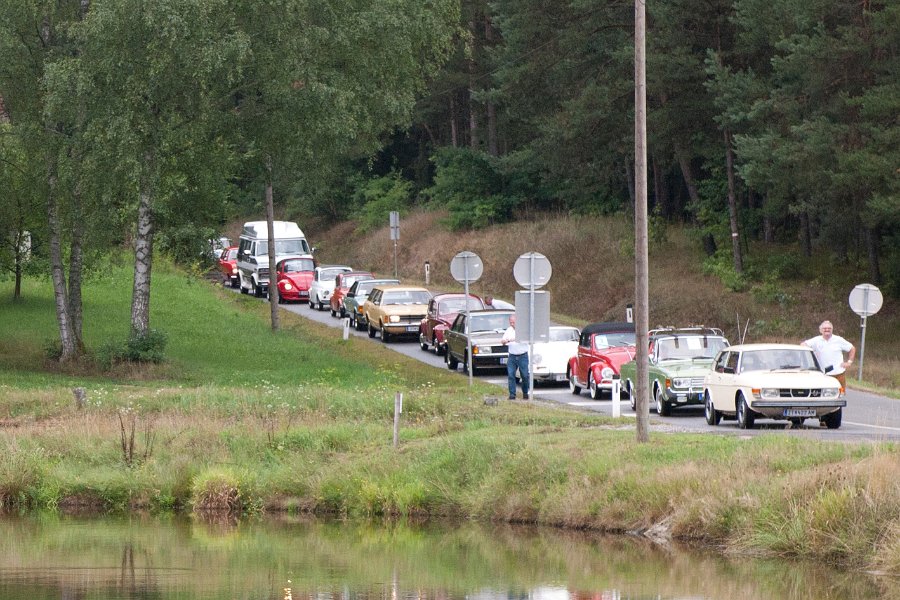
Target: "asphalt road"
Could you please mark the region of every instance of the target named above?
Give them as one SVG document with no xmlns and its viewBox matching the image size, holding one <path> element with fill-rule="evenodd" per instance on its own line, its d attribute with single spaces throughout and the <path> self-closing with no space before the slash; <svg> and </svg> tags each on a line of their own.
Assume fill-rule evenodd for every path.
<svg viewBox="0 0 900 600">
<path fill-rule="evenodd" d="M 706 423 L 702 406 L 676 408 L 670 417 L 660 417 L 651 410 L 651 422 L 653 429 L 662 430 L 749 436 L 781 431 L 786 434 L 826 440 L 881 442 L 885 441 L 900 442 L 900 400 L 851 389 L 846 394 L 848 404 L 844 409 L 841 429 L 828 431 L 813 419 L 807 419 L 800 428 L 789 428 L 785 422 L 764 420 L 757 421 L 756 428 L 749 430 L 740 430 L 735 421 L 722 420 L 718 426 L 712 427 Z M 611 415 L 613 411 L 612 400 L 592 401 L 584 390 L 580 396 L 573 395 L 566 384 L 537 386 L 533 395 L 534 399 L 554 402 Z M 378 337 L 369 341 L 367 332 L 358 332 L 351 328 L 348 333 L 421 361 L 436 368 L 447 369 L 443 357 L 422 350 L 415 336 L 385 344 Z M 336 329 L 336 335 L 343 335 L 343 320 L 332 317 L 329 310 L 320 311 L 309 308 L 307 304 L 287 304 L 282 308 Z M 507 382 L 505 371 L 498 370 L 479 375 L 477 379 L 502 387 L 497 397 L 505 398 Z M 621 401 L 620 406 L 621 416 L 636 417 L 627 401 Z M 467 385 L 468 376 L 459 371 L 460 385 Z"/>
</svg>

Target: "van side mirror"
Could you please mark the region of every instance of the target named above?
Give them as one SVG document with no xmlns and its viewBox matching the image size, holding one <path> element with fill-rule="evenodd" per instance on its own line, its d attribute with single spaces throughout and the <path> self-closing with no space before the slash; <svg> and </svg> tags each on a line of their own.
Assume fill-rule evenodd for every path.
<svg viewBox="0 0 900 600">
<path fill-rule="evenodd" d="M 310 251 L 313 255 L 314 254 L 318 251 L 317 247 L 312 247 Z"/>
<path fill-rule="evenodd" d="M 250 254 L 250 249 L 245 249 L 243 252 L 243 254 L 249 256 Z"/>
</svg>

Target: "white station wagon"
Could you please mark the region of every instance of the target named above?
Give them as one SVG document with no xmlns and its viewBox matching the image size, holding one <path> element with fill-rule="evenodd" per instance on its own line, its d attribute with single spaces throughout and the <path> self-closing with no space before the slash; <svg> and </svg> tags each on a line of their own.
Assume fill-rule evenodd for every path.
<svg viewBox="0 0 900 600">
<path fill-rule="evenodd" d="M 843 391 L 838 380 L 823 373 L 812 349 L 805 346 L 784 344 L 745 344 L 725 348 L 716 355 L 712 370 L 704 377 L 704 395 L 706 420 L 711 425 L 717 425 L 722 418 L 736 419 L 741 429 L 753 428 L 756 418 L 765 418 L 790 421 L 794 426 L 798 426 L 807 418 L 816 418 L 829 429 L 837 429 L 841 426 L 842 409 L 846 404 Z"/>
</svg>

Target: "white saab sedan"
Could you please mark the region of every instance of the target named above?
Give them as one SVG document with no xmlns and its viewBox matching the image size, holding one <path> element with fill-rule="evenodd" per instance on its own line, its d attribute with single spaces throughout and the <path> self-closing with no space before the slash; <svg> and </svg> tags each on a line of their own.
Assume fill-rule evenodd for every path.
<svg viewBox="0 0 900 600">
<path fill-rule="evenodd" d="M 704 395 L 706 420 L 711 425 L 717 425 L 722 418 L 736 419 L 741 429 L 753 428 L 756 418 L 766 418 L 789 421 L 797 427 L 807 418 L 816 418 L 829 429 L 837 429 L 841 426 L 842 409 L 846 404 L 844 393 L 838 380 L 823 373 L 812 349 L 805 346 L 784 344 L 746 344 L 728 347 L 718 352 L 712 368 L 704 378 Z"/>
<path fill-rule="evenodd" d="M 533 352 L 532 369 L 535 382 L 567 382 L 567 368 L 569 360 L 577 354 L 578 343 L 580 332 L 578 328 L 566 326 L 550 326 L 549 331 L 549 338 L 547 342 L 535 342 Z"/>
</svg>

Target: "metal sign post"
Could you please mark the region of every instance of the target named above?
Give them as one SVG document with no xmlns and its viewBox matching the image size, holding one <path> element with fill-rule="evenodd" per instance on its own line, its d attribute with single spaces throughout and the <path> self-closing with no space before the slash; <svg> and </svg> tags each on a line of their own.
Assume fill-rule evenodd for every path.
<svg viewBox="0 0 900 600">
<path fill-rule="evenodd" d="M 391 211 L 389 216 L 390 230 L 390 238 L 393 242 L 394 266 L 394 277 L 398 279 L 398 263 L 397 250 L 399 238 L 399 211 Z"/>
<path fill-rule="evenodd" d="M 479 256 L 472 252 L 464 251 L 459 253 L 451 260 L 450 271 L 455 280 L 464 284 L 465 295 L 466 335 L 467 343 L 466 364 L 468 371 L 469 386 L 473 385 L 473 362 L 470 330 L 469 285 L 470 281 L 477 281 L 483 273 L 483 265 Z"/>
<path fill-rule="evenodd" d="M 514 277 L 519 284 L 528 287 L 529 295 L 529 306 L 528 310 L 529 320 L 528 324 L 529 336 L 529 361 L 528 376 L 529 382 L 528 387 L 529 393 L 533 394 L 533 354 L 535 323 L 535 290 L 548 282 L 552 274 L 552 267 L 548 259 L 540 253 L 532 252 L 521 255 L 514 265 Z M 519 312 L 517 305 L 517 313 Z"/>
<path fill-rule="evenodd" d="M 858 284 L 851 292 L 849 296 L 849 304 L 852 310 L 861 317 L 861 340 L 858 373 L 858 380 L 862 381 L 862 376 L 864 359 L 866 324 L 868 316 L 876 314 L 880 309 L 883 303 L 883 296 L 878 287 L 871 284 Z"/>
</svg>

